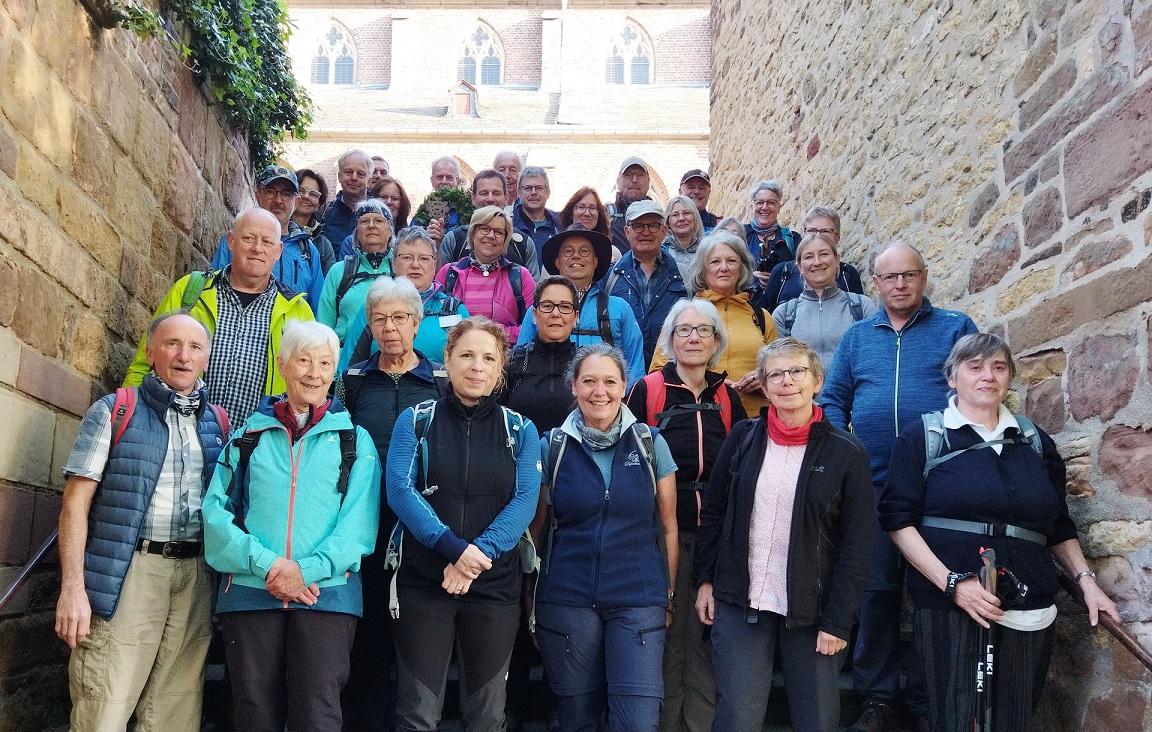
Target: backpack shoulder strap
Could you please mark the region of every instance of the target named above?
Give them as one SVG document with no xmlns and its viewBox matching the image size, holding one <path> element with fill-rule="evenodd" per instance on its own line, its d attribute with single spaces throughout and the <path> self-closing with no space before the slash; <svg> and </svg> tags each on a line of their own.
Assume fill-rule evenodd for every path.
<svg viewBox="0 0 1152 732">
<path fill-rule="evenodd" d="M 1038 454 L 1043 455 L 1043 448 L 1039 432 L 1034 423 L 1027 417 L 1021 414 L 1016 414 L 1015 417 L 1018 423 L 1021 434 Z"/>
<path fill-rule="evenodd" d="M 766 335 L 766 325 L 763 310 L 754 304 L 752 304 L 752 314 L 753 320 L 761 333 L 762 337 Z"/>
<path fill-rule="evenodd" d="M 654 429 L 646 424 L 637 422 L 633 424 L 632 429 L 636 437 L 646 464 L 648 468 L 653 488 L 653 493 L 656 492 L 657 485 L 656 468 L 654 450 L 654 437 L 657 433 Z"/>
<path fill-rule="evenodd" d="M 212 411 L 215 416 L 218 425 L 221 431 L 221 437 L 226 442 L 230 433 L 230 425 L 228 415 L 226 409 L 220 405 L 208 404 L 208 406 Z"/>
<path fill-rule="evenodd" d="M 522 322 L 527 311 L 527 307 L 523 293 L 523 278 L 524 268 L 511 261 L 508 276 L 509 284 L 516 302 L 518 311 L 517 322 Z"/>
<path fill-rule="evenodd" d="M 606 289 L 602 288 L 597 292 L 597 319 L 600 337 L 605 343 L 615 346 L 609 309 L 609 303 L 610 294 Z"/>
<path fill-rule="evenodd" d="M 603 290 L 609 297 L 612 293 L 615 285 L 620 278 L 621 274 L 614 266 L 609 271 L 608 275 L 605 277 Z"/>
<path fill-rule="evenodd" d="M 353 284 L 357 273 L 357 256 L 354 254 L 348 254 L 343 259 L 343 269 L 340 281 L 338 285 L 335 297 L 335 309 L 338 314 L 341 301 Z"/>
<path fill-rule="evenodd" d="M 134 387 L 121 387 L 116 389 L 114 400 L 110 416 L 111 424 L 111 434 L 110 449 L 117 445 L 125 432 L 135 410 L 138 397 L 138 389 Z"/>
<path fill-rule="evenodd" d="M 233 524 L 245 531 L 246 514 L 248 506 L 248 473 L 251 456 L 263 435 L 263 431 L 246 432 L 233 441 L 238 451 L 237 464 L 234 468 L 226 492 L 226 501 L 230 508 L 233 515 Z"/>
<path fill-rule="evenodd" d="M 667 389 L 665 380 L 661 371 L 657 370 L 644 376 L 642 380 L 645 385 L 645 394 L 646 424 L 653 426 L 658 425 L 658 416 L 663 413 L 666 400 Z"/>
<path fill-rule="evenodd" d="M 921 415 L 925 434 L 925 464 L 921 475 L 925 480 L 930 471 L 949 457 L 940 458 L 947 441 L 946 429 L 943 425 L 943 414 L 938 410 Z"/>
<path fill-rule="evenodd" d="M 184 311 L 190 310 L 198 301 L 211 276 L 211 272 L 207 271 L 194 271 L 189 274 L 185 289 L 181 296 L 180 309 Z"/>
<path fill-rule="evenodd" d="M 417 440 L 417 452 L 419 457 L 421 481 L 426 489 L 429 465 L 429 458 L 426 446 L 428 429 L 434 417 L 436 402 L 431 399 L 420 403 L 413 408 L 414 429 Z"/>
<path fill-rule="evenodd" d="M 442 287 L 442 291 L 451 296 L 459 279 L 459 272 L 455 267 L 450 265 L 445 275 L 445 280 Z"/>
<path fill-rule="evenodd" d="M 798 308 L 799 298 L 792 298 L 784 303 L 784 311 L 783 315 L 784 319 L 783 328 L 787 335 L 790 335 L 795 322 Z"/>
<path fill-rule="evenodd" d="M 504 406 L 500 406 L 504 419 L 504 425 L 506 434 L 507 446 L 512 452 L 514 460 L 519 451 L 520 441 L 520 435 L 524 422 L 523 416 L 516 412 Z"/>
<path fill-rule="evenodd" d="M 357 458 L 356 449 L 357 438 L 355 428 L 338 430 L 341 454 L 341 460 L 337 487 L 337 491 L 342 502 L 347 492 L 350 473 L 351 469 Z"/>
<path fill-rule="evenodd" d="M 862 296 L 856 293 L 845 291 L 848 298 L 850 312 L 854 321 L 858 321 L 862 320 L 864 316 L 863 309 Z"/>
<path fill-rule="evenodd" d="M 733 412 L 732 403 L 726 383 L 720 383 L 716 392 L 716 400 L 720 407 L 720 416 L 726 433 L 730 433 L 732 426 L 732 414 Z"/>
</svg>

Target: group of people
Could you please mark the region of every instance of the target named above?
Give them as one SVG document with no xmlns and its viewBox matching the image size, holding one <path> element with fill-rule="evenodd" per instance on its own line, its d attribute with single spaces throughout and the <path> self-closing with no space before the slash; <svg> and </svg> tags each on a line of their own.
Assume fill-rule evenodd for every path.
<svg viewBox="0 0 1152 732">
<path fill-rule="evenodd" d="M 978 707 L 991 704 L 997 730 L 1025 729 L 1043 688 L 1052 646 L 1056 558 L 1077 577 L 1094 625 L 1100 612 L 1119 618 L 1083 557 L 1064 499 L 1064 465 L 1050 437 L 1002 404 L 1016 369 L 1008 345 L 961 314 L 928 302 L 929 267 L 914 246 L 891 243 L 869 267 L 876 300 L 864 295 L 860 271 L 839 259 L 840 216 L 826 205 L 809 208 L 795 231 L 778 222 L 784 189 L 773 180 L 753 186 L 749 223 L 709 213 L 709 174 L 690 169 L 665 207 L 649 198 L 651 169 L 640 157 L 622 161 L 613 202 L 581 187 L 558 213 L 548 210 L 548 173 L 505 151 L 470 182 L 474 214 L 410 227 L 411 203 L 383 159 L 352 149 L 338 159 L 339 192 L 332 198 L 319 173 L 270 165 L 256 177 L 255 206 L 238 214 L 207 271 L 187 273 L 165 293 L 122 386 L 88 409 L 70 456 L 60 526 L 61 588 L 55 629 L 73 650 L 69 668 L 73 729 L 198 730 L 205 660 L 214 615 L 222 629 L 236 730 L 436 730 L 441 723 L 450 665 L 458 667 L 461 711 L 469 730 L 502 730 L 527 667 L 542 661 L 559 730 L 760 730 L 779 659 L 795 730 L 834 730 L 840 725 L 840 673 L 851 645 L 854 684 L 866 703 L 852 730 L 897 730 L 901 705 L 922 730 L 971 730 Z M 905 583 L 915 603 L 916 660 L 900 685 L 899 632 Z M 999 646 L 993 696 L 976 688 L 974 671 L 989 637 Z M 431 164 L 433 187 L 461 186 L 457 161 L 447 156 Z M 999 590 L 979 575 L 988 546 L 999 560 Z"/>
</svg>

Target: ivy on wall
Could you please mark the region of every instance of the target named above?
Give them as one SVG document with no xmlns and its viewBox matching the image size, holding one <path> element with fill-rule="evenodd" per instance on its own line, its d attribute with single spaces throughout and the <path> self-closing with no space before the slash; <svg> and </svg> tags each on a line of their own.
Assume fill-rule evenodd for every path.
<svg viewBox="0 0 1152 732">
<path fill-rule="evenodd" d="M 312 118 L 310 99 L 293 77 L 285 42 L 291 31 L 285 10 L 279 0 L 160 0 L 163 16 L 136 0 L 103 0 L 112 6 L 119 25 L 145 37 L 165 37 L 175 44 L 189 69 L 198 77 L 215 101 L 222 106 L 226 121 L 247 135 L 252 163 L 256 170 L 273 161 L 282 140 L 288 132 L 299 138 L 304 138 Z M 183 36 L 174 36 L 174 29 L 181 26 Z M 86 0 L 85 5 L 98 4 L 102 0 Z"/>
</svg>

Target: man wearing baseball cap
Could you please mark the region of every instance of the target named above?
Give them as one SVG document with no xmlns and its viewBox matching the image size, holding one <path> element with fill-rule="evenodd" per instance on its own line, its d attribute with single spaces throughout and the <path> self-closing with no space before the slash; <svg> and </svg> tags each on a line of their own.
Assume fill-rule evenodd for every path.
<svg viewBox="0 0 1152 732">
<path fill-rule="evenodd" d="M 254 196 L 258 207 L 271 213 L 279 221 L 281 229 L 282 252 L 272 272 L 277 282 L 296 293 L 303 293 L 312 309 L 318 305 L 324 279 L 319 251 L 308 233 L 293 220 L 299 186 L 295 173 L 284 166 L 268 165 L 257 175 Z M 231 263 L 232 258 L 226 236 L 221 239 L 210 265 L 211 270 L 222 270 Z"/>
<path fill-rule="evenodd" d="M 687 291 L 675 259 L 660 246 L 667 232 L 662 206 L 646 198 L 630 204 L 624 217 L 626 234 L 630 249 L 610 270 L 604 281 L 604 288 L 609 294 L 622 298 L 632 307 L 643 336 L 645 365 L 650 364 L 664 319 L 676 301 L 687 296 Z"/>
<path fill-rule="evenodd" d="M 622 252 L 626 252 L 630 249 L 629 239 L 625 230 L 625 214 L 630 204 L 642 200 L 647 200 L 651 179 L 649 165 L 640 157 L 633 156 L 625 159 L 620 166 L 616 185 L 617 193 L 615 201 L 607 204 L 606 208 L 611 220 L 612 243 Z"/>
<path fill-rule="evenodd" d="M 690 198 L 696 205 L 704 227 L 704 232 L 708 233 L 716 226 L 718 219 L 717 215 L 707 210 L 711 189 L 709 172 L 699 169 L 691 169 L 681 176 L 679 191 L 680 195 Z"/>
</svg>

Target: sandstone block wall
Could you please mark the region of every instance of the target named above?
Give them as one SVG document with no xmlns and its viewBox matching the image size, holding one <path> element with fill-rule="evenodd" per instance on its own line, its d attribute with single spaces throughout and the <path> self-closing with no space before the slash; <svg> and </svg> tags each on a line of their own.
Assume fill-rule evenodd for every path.
<svg viewBox="0 0 1152 732">
<path fill-rule="evenodd" d="M 744 192 L 757 178 L 778 177 L 787 185 L 782 220 L 797 223 L 805 207 L 820 201 L 843 211 L 845 258 L 866 268 L 881 245 L 898 237 L 922 247 L 930 262 L 933 301 L 966 311 L 984 328 L 1005 334 L 1021 361 L 1018 393 L 1025 411 L 1056 438 L 1069 466 L 1068 501 L 1101 584 L 1119 601 L 1128 629 L 1152 641 L 1152 366 L 1149 356 L 1152 304 L 1151 212 L 1152 180 L 1152 3 L 1129 0 L 819 1 L 755 3 L 744 0 L 718 0 L 713 5 L 712 164 L 715 210 L 748 211 Z M 1150 729 L 1152 676 L 1101 632 L 1090 633 L 1081 614 L 1063 614 L 1041 729 Z"/>
<path fill-rule="evenodd" d="M 227 132 L 171 49 L 157 42 L 142 42 L 126 31 L 96 29 L 77 0 L 0 0 L 0 197 L 5 203 L 0 222 L 0 587 L 4 586 L 56 524 L 62 485 L 61 468 L 88 403 L 118 383 L 156 302 L 173 279 L 193 266 L 203 266 L 234 211 L 250 199 L 251 182 L 245 142 Z M 52 631 L 58 577 L 50 565 L 37 574 L 0 620 L 0 731 L 41 729 L 65 723 L 68 709 L 65 673 L 66 648 Z"/>
</svg>

